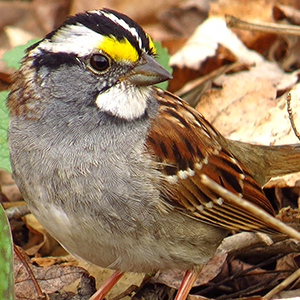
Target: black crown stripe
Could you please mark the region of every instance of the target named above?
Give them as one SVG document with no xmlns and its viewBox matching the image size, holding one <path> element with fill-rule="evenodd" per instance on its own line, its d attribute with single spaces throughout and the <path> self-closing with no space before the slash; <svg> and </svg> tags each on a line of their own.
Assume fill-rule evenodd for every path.
<svg viewBox="0 0 300 300">
<path fill-rule="evenodd" d="M 96 32 L 102 35 L 107 36 L 113 35 L 117 40 L 121 40 L 125 38 L 136 48 L 139 55 L 140 55 L 143 48 L 147 53 L 151 53 L 151 49 L 149 49 L 149 41 L 145 33 L 141 27 L 134 21 L 125 15 L 109 9 L 101 9 L 99 14 L 96 12 L 88 12 L 76 14 L 75 16 L 71 16 L 59 27 L 55 30 L 48 34 L 45 38 L 50 40 L 60 29 L 68 25 L 76 25 L 79 23 Z M 122 20 L 127 23 L 130 28 L 134 28 L 137 32 L 140 39 L 142 43 L 142 49 L 140 48 L 139 43 L 136 37 L 128 30 L 113 21 L 108 17 L 101 13 L 102 10 L 105 13 L 115 15 L 118 19 Z"/>
</svg>

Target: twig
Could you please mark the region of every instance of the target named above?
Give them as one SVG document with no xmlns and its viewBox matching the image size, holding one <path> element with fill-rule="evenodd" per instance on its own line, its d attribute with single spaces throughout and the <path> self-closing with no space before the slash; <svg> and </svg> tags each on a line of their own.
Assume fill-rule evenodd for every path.
<svg viewBox="0 0 300 300">
<path fill-rule="evenodd" d="M 31 268 L 26 260 L 27 259 L 24 259 L 23 255 L 20 251 L 16 245 L 14 245 L 14 250 L 16 254 L 22 263 L 26 270 L 33 284 L 38 296 L 38 299 L 44 300 L 48 300 L 49 299 L 47 295 L 44 293 L 42 291 L 35 277 Z"/>
<path fill-rule="evenodd" d="M 300 135 L 297 129 L 294 121 L 294 117 L 291 105 L 292 96 L 291 93 L 288 93 L 287 96 L 287 110 L 289 118 L 291 125 L 292 128 L 297 138 L 300 140 Z"/>
<path fill-rule="evenodd" d="M 268 223 L 275 229 L 279 232 L 283 233 L 292 238 L 294 238 L 300 241 L 300 232 L 297 231 L 269 214 L 248 201 L 238 196 L 227 190 L 205 175 L 201 175 L 200 179 L 203 184 L 214 192 L 222 198 L 242 208 L 246 211 L 251 213 L 262 220 Z"/>
<path fill-rule="evenodd" d="M 256 31 L 271 33 L 285 35 L 287 34 L 292 35 L 300 36 L 300 26 L 290 25 L 285 25 L 273 23 L 256 23 L 256 24 L 243 21 L 232 16 L 226 14 L 225 19 L 226 17 L 226 22 L 228 27 L 232 27 L 240 29 Z"/>
<path fill-rule="evenodd" d="M 202 294 L 204 295 L 213 290 L 215 290 L 221 286 L 221 285 L 225 285 L 228 282 L 232 282 L 239 277 L 243 276 L 250 272 L 254 270 L 265 266 L 269 264 L 273 263 L 284 256 L 286 254 L 279 254 L 274 257 L 272 257 L 254 266 L 247 268 L 249 269 L 239 271 L 232 275 L 218 282 L 214 283 L 201 291 Z M 278 275 L 278 273 L 276 273 L 276 277 L 274 277 L 275 279 Z M 231 294 L 230 297 L 232 296 Z"/>
<path fill-rule="evenodd" d="M 285 288 L 291 283 L 295 281 L 296 279 L 300 277 L 300 269 L 297 270 L 287 278 L 279 284 L 273 289 L 269 292 L 263 297 L 264 300 L 268 300 L 270 299 L 279 292 Z"/>
<path fill-rule="evenodd" d="M 248 287 L 241 291 L 236 291 L 236 292 L 229 295 L 224 295 L 217 297 L 217 300 L 224 300 L 238 298 L 242 298 L 248 294 L 252 293 L 260 289 L 268 287 L 273 281 L 275 279 L 277 275 L 273 278 L 270 278 L 266 280 L 260 282 L 254 285 L 252 285 Z"/>
</svg>

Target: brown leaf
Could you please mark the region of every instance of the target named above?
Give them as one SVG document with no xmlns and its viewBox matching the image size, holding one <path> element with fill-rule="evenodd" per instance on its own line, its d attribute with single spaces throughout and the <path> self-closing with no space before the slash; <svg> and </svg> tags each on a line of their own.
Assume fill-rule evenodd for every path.
<svg viewBox="0 0 300 300">
<path fill-rule="evenodd" d="M 158 11 L 158 18 L 162 24 L 164 24 L 168 28 L 175 32 L 181 36 L 190 36 L 198 25 L 202 23 L 207 16 L 209 7 L 209 4 L 205 1 L 189 1 L 181 3 L 177 6 L 170 6 L 167 10 L 163 11 Z"/>
<path fill-rule="evenodd" d="M 55 255 L 55 250 L 58 255 L 66 255 L 66 250 L 62 249 L 58 242 L 45 230 L 35 218 L 32 214 L 25 216 L 26 224 L 29 230 L 29 239 L 27 244 L 23 246 L 23 247 L 28 255 L 38 255 L 42 256 L 51 255 Z"/>
<path fill-rule="evenodd" d="M 3 169 L 0 169 L 0 184 L 2 193 L 4 196 L 8 201 L 19 201 L 23 199 L 23 198 L 15 182 L 12 178 L 12 174 L 7 171 Z"/>
<path fill-rule="evenodd" d="M 88 274 L 85 270 L 79 267 L 71 266 L 67 266 L 63 267 L 59 266 L 42 267 L 36 266 L 32 264 L 28 257 L 24 256 L 24 259 L 26 259 L 30 266 L 33 272 L 35 277 L 43 292 L 47 293 L 47 294 L 55 292 L 70 284 L 82 276 Z M 31 278 L 28 273 L 22 261 L 20 261 L 18 257 L 14 254 L 14 267 L 15 289 L 16 299 L 36 299 L 37 295 L 33 284 Z"/>
<path fill-rule="evenodd" d="M 300 220 L 299 209 L 293 209 L 289 207 L 284 207 L 286 208 L 281 209 L 278 215 L 277 214 L 277 218 L 285 223 L 299 231 L 300 231 Z"/>
<path fill-rule="evenodd" d="M 66 265 L 76 266 L 78 265 L 78 261 L 71 255 L 67 255 L 65 256 L 55 256 L 39 257 L 35 257 L 31 258 L 31 261 L 42 267 L 47 267 L 55 265 L 67 266 Z"/>
<path fill-rule="evenodd" d="M 34 14 L 37 20 L 43 27 L 46 32 L 49 32 L 60 25 L 65 19 L 69 13 L 70 6 L 72 1 L 70 0 L 54 0 L 50 1 L 46 0 L 33 0 L 33 8 Z"/>
<path fill-rule="evenodd" d="M 288 271 L 286 275 L 287 276 L 291 274 L 292 272 L 296 271 L 299 267 L 300 259 L 300 255 L 297 253 L 291 253 L 283 257 L 277 261 L 276 270 L 281 271 Z"/>
<path fill-rule="evenodd" d="M 18 21 L 25 15 L 29 8 L 30 4 L 27 2 L 14 2 L 14 3 L 7 1 L 1 1 L 0 4 L 1 17 L 0 20 L 0 28 L 2 31 L 5 26 L 11 25 Z"/>
<path fill-rule="evenodd" d="M 193 286 L 197 286 L 205 284 L 210 281 L 217 276 L 220 272 L 226 260 L 227 256 L 227 252 L 223 249 L 219 248 L 212 258 L 206 263 L 201 272 L 199 276 Z M 161 272 L 157 273 L 151 281 L 157 283 L 162 283 L 170 287 L 177 289 L 179 288 L 181 282 L 185 272 L 177 270 L 169 270 L 171 271 Z"/>
<path fill-rule="evenodd" d="M 224 18 L 218 17 L 211 17 L 201 24 L 195 31 L 193 35 L 189 38 L 184 46 L 170 58 L 170 64 L 180 68 L 187 67 L 193 69 L 199 69 L 202 64 L 210 57 L 214 57 L 215 56 L 220 45 L 227 49 L 227 53 L 231 53 L 230 56 L 235 56 L 238 62 L 250 65 L 254 64 L 258 64 L 263 61 L 263 57 L 259 54 L 246 48 L 242 41 L 227 27 Z M 221 51 L 220 55 L 224 55 L 225 51 Z"/>
<path fill-rule="evenodd" d="M 210 7 L 210 11 L 209 15 L 214 17 L 219 16 L 231 15 L 243 20 L 250 22 L 273 22 L 272 9 L 274 1 L 255 0 L 244 0 L 240 1 L 224 0 L 219 0 L 211 2 Z M 246 30 L 233 29 L 232 31 L 236 34 L 243 43 L 250 49 L 256 50 L 260 53 L 264 53 L 273 44 L 276 39 L 276 35 L 272 34 L 267 34 L 263 32 L 258 32 L 254 31 Z"/>
<path fill-rule="evenodd" d="M 156 18 L 157 12 L 161 11 L 171 6 L 174 6 L 183 1 L 179 0 L 158 0 L 154 1 L 144 0 L 129 0 L 115 1 L 93 0 L 88 1 L 82 0 L 74 0 L 72 4 L 71 13 L 72 14 L 80 12 L 87 10 L 92 10 L 97 8 L 106 7 L 119 11 L 129 16 L 139 23 L 143 24 L 153 22 Z"/>
<path fill-rule="evenodd" d="M 211 121 L 216 128 L 220 130 L 223 135 L 229 136 L 233 133 L 236 133 L 240 128 L 244 128 L 245 124 L 252 124 L 252 126 L 257 122 L 258 116 L 262 117 L 267 116 L 268 110 L 276 104 L 274 100 L 276 93 L 276 89 L 273 83 L 269 78 L 262 76 L 258 78 L 252 71 L 245 71 L 226 77 L 222 85 L 222 89 L 213 89 L 204 94 L 196 108 L 198 110 L 205 115 L 207 119 Z"/>
<path fill-rule="evenodd" d="M 274 64 L 263 60 L 254 67 L 251 67 L 249 71 L 240 72 L 232 75 L 223 76 L 215 81 L 221 85 L 222 89 L 216 89 L 208 91 L 204 94 L 197 108 L 222 134 L 229 138 L 242 141 L 269 145 L 278 144 L 290 144 L 297 143 L 298 141 L 291 129 L 291 127 L 286 110 L 286 93 L 281 97 L 276 99 L 276 94 L 280 90 L 292 86 L 297 80 L 297 72 L 289 74 L 285 73 Z M 300 86 L 296 85 L 291 89 L 293 112 L 299 111 L 299 92 Z M 295 114 L 295 123 L 299 123 L 298 116 L 299 115 Z"/>
<path fill-rule="evenodd" d="M 275 20 L 277 21 L 285 19 L 288 19 L 289 23 L 294 24 L 300 25 L 300 10 L 298 10 L 291 6 L 283 5 L 279 4 L 275 4 L 273 8 L 273 15 Z"/>
</svg>

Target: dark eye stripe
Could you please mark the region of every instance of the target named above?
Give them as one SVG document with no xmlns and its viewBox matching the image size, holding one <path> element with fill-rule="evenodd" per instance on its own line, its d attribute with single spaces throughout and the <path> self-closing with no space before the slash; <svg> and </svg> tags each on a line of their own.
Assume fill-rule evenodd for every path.
<svg viewBox="0 0 300 300">
<path fill-rule="evenodd" d="M 46 66 L 52 69 L 56 69 L 60 67 L 62 65 L 66 65 L 70 66 L 75 65 L 79 65 L 81 64 L 76 55 L 75 54 L 62 52 L 54 53 L 46 51 L 42 51 L 40 55 L 36 56 L 33 62 L 34 67 L 38 70 L 43 66 Z"/>
</svg>

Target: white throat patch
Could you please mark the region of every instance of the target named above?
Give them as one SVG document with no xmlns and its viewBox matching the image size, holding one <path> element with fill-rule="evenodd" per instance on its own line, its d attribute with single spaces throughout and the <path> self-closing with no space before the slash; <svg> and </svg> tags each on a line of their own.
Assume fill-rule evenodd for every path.
<svg viewBox="0 0 300 300">
<path fill-rule="evenodd" d="M 104 92 L 99 94 L 96 99 L 96 104 L 101 111 L 108 112 L 115 116 L 130 120 L 141 117 L 144 113 L 146 109 L 147 105 L 147 100 L 150 96 L 151 91 L 151 87 L 146 86 L 144 87 L 137 87 L 132 85 L 128 85 L 121 82 Z"/>
</svg>

